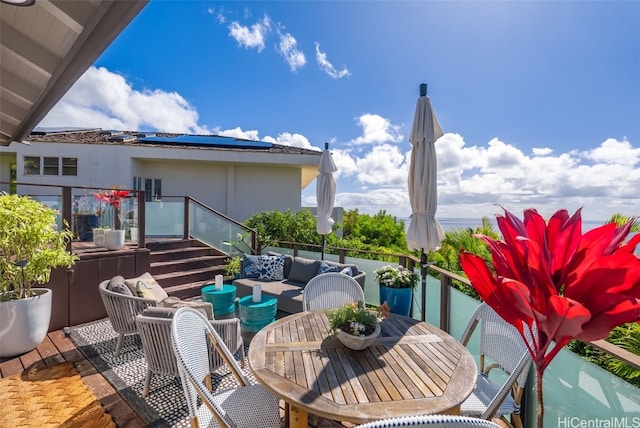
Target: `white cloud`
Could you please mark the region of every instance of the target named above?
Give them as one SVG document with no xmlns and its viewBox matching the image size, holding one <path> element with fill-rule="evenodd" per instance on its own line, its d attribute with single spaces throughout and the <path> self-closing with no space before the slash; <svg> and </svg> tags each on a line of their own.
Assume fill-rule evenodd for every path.
<svg viewBox="0 0 640 428">
<path fill-rule="evenodd" d="M 265 47 L 265 39 L 271 28 L 270 19 L 266 14 L 263 19 L 257 22 L 250 27 L 240 25 L 237 21 L 233 21 L 228 27 L 230 36 L 235 39 L 239 46 L 247 48 L 257 48 L 258 52 L 262 52 Z"/>
<path fill-rule="evenodd" d="M 553 151 L 551 148 L 533 148 L 532 151 L 534 155 L 539 156 L 544 156 L 549 155 L 554 152 Z"/>
<path fill-rule="evenodd" d="M 123 77 L 104 68 L 91 67 L 77 81 L 63 98 L 47 115 L 38 126 L 99 127 L 105 129 L 132 130 L 152 130 L 160 132 L 175 132 L 209 134 L 209 128 L 198 124 L 198 114 L 196 109 L 177 93 L 150 89 L 135 90 Z M 150 109 L 151 104 L 154 108 Z"/>
<path fill-rule="evenodd" d="M 627 140 L 619 141 L 612 138 L 610 138 L 601 144 L 601 146 L 591 151 L 585 152 L 585 157 L 594 161 L 612 165 L 620 164 L 621 165 L 632 166 L 640 163 L 640 148 L 634 149 Z"/>
<path fill-rule="evenodd" d="M 297 41 L 291 34 L 287 33 L 285 34 L 279 33 L 280 43 L 279 41 L 278 52 L 284 57 L 290 68 L 294 72 L 306 64 L 306 58 L 303 52 L 297 48 Z"/>
<path fill-rule="evenodd" d="M 357 119 L 357 125 L 363 128 L 363 135 L 353 140 L 353 143 L 357 145 L 366 144 L 377 144 L 393 142 L 396 143 L 402 141 L 403 136 L 400 132 L 400 126 L 391 124 L 389 120 L 378 115 L 374 114 L 364 114 Z"/>
<path fill-rule="evenodd" d="M 337 71 L 332 63 L 328 61 L 326 53 L 320 51 L 320 46 L 318 42 L 315 43 L 316 60 L 321 70 L 331 77 L 335 79 L 339 79 L 345 77 L 352 75 L 351 74 L 345 65 L 341 70 Z"/>
<path fill-rule="evenodd" d="M 300 134 L 284 132 L 279 134 L 274 138 L 270 136 L 266 136 L 262 141 L 269 142 L 289 146 L 307 149 L 320 150 L 319 148 L 311 145 L 307 138 Z"/>
<path fill-rule="evenodd" d="M 259 141 L 259 134 L 257 130 L 252 130 L 244 131 L 239 127 L 235 127 L 237 128 L 226 130 L 221 130 L 218 128 L 214 129 L 215 134 L 223 136 L 249 140 L 254 141 Z"/>
</svg>

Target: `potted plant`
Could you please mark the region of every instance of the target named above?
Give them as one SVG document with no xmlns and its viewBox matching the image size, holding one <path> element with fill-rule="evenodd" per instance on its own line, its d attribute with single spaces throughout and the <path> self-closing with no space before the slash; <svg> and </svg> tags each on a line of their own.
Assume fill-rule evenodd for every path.
<svg viewBox="0 0 640 428">
<path fill-rule="evenodd" d="M 119 212 L 123 199 L 129 196 L 130 192 L 126 190 L 119 190 L 114 188 L 110 190 L 96 193 L 95 192 L 94 197 L 101 202 L 106 202 L 111 208 L 111 228 L 105 230 L 105 247 L 109 250 L 119 250 L 124 246 L 125 234 L 125 230 L 118 227 L 122 223 L 119 219 Z"/>
<path fill-rule="evenodd" d="M 380 304 L 385 302 L 389 305 L 391 312 L 403 315 L 408 316 L 410 312 L 412 295 L 413 289 L 416 285 L 419 279 L 419 275 L 413 271 L 400 266 L 394 266 L 388 265 L 373 271 L 380 288 Z"/>
<path fill-rule="evenodd" d="M 329 320 L 330 332 L 336 336 L 338 340 L 351 349 L 358 350 L 364 349 L 370 345 L 376 339 L 380 332 L 380 327 L 379 323 L 381 319 L 388 316 L 389 309 L 388 305 L 383 304 L 375 308 L 366 306 L 363 302 L 354 302 L 326 311 Z"/>
<path fill-rule="evenodd" d="M 240 274 L 240 270 L 241 258 L 240 256 L 234 256 L 226 259 L 225 271 L 225 275 L 229 277 L 235 278 L 239 278 Z"/>
<path fill-rule="evenodd" d="M 67 251 L 67 245 L 74 235 L 68 227 L 61 231 L 56 230 L 56 219 L 57 211 L 27 196 L 10 195 L 2 192 L 0 198 L 0 357 L 14 356 L 30 351 L 40 344 L 48 332 L 52 305 L 52 290 L 44 288 L 33 288 L 38 284 L 48 283 L 52 268 L 73 266 L 78 257 Z"/>
</svg>

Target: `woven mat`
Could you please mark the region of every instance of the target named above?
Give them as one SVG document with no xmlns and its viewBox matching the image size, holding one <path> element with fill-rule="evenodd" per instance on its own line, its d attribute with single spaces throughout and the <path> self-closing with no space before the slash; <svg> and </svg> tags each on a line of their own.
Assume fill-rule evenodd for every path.
<svg viewBox="0 0 640 428">
<path fill-rule="evenodd" d="M 104 410 L 94 395 L 84 383 L 79 373 L 71 362 L 67 362 L 58 365 L 38 368 L 33 368 L 16 375 L 5 378 L 0 380 L 0 427 L 59 427 L 70 428 L 74 427 L 91 428 L 116 427 L 111 418 Z"/>
<path fill-rule="evenodd" d="M 149 425 L 155 428 L 190 428 L 187 405 L 179 378 L 172 376 L 153 375 L 148 396 L 142 395 L 147 366 L 139 336 L 135 334 L 125 336 L 120 356 L 115 356 L 114 352 L 118 335 L 113 329 L 109 320 L 104 319 L 77 326 L 65 328 L 71 339 L 97 370 L 101 373 L 126 401 Z M 224 366 L 212 373 L 213 388 L 224 388 L 234 385 L 233 376 Z M 255 378 L 247 363 L 243 372 L 250 382 L 255 383 Z"/>
</svg>

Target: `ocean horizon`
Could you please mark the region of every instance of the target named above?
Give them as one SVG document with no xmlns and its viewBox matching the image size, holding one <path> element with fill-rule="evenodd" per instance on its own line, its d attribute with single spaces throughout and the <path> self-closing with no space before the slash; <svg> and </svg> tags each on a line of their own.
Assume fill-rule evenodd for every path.
<svg viewBox="0 0 640 428">
<path fill-rule="evenodd" d="M 445 233 L 454 229 L 465 229 L 470 228 L 474 229 L 482 225 L 482 218 L 474 219 L 476 218 L 440 218 L 436 217 Z M 607 220 L 586 220 L 582 219 L 582 231 L 585 232 L 594 228 L 601 226 L 606 223 Z M 488 217 L 494 229 L 499 232 L 495 217 Z M 410 218 L 401 218 L 405 223 L 405 232 L 408 228 L 410 223 Z"/>
</svg>

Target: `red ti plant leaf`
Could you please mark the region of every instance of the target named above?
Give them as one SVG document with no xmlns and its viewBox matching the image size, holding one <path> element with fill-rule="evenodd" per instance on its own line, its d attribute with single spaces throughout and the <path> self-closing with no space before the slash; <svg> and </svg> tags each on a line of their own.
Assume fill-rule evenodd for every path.
<svg viewBox="0 0 640 428">
<path fill-rule="evenodd" d="M 519 330 L 528 345 L 540 376 L 560 349 L 571 339 L 592 340 L 605 338 L 615 326 L 640 320 L 640 260 L 633 251 L 640 242 L 640 234 L 625 243 L 633 220 L 620 227 L 610 223 L 583 234 L 580 209 L 572 217 L 564 210 L 559 210 L 547 222 L 534 209 L 524 211 L 524 222 L 506 210 L 504 216 L 496 216 L 504 240 L 496 240 L 483 235 L 476 235 L 487 243 L 492 255 L 492 268 L 480 257 L 464 251 L 459 258 L 463 269 L 481 298 L 506 320 Z"/>
</svg>

